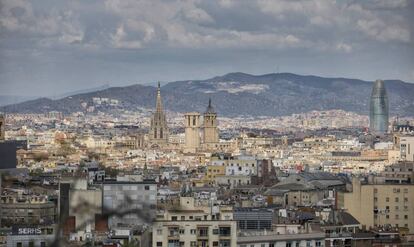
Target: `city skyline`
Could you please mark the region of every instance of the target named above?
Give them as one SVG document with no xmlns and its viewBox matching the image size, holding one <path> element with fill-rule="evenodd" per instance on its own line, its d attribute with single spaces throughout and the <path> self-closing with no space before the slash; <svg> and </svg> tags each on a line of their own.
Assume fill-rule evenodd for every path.
<svg viewBox="0 0 414 247">
<path fill-rule="evenodd" d="M 255 74 L 287 72 L 333 77 L 348 77 L 372 81 L 378 79 L 399 79 L 414 83 L 413 59 L 412 20 L 413 1 L 381 1 L 375 0 L 359 2 L 351 1 L 211 1 L 207 2 L 189 1 L 148 2 L 142 1 L 109 1 L 35 2 L 23 1 L 3 1 L 0 20 L 3 37 L 1 41 L 0 88 L 2 95 L 50 96 L 104 85 L 121 86 L 154 81 L 172 81 L 186 79 L 202 79 L 237 71 Z M 158 12 L 157 19 L 150 13 Z"/>
<path fill-rule="evenodd" d="M 47 0 L 0 0 L 0 247 L 86 247 L 317 247 L 414 246 L 414 39 L 414 0 Z"/>
</svg>

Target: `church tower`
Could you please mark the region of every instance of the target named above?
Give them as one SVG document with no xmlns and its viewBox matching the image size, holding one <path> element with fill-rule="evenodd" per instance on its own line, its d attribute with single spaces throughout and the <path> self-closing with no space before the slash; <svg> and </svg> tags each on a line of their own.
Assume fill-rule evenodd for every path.
<svg viewBox="0 0 414 247">
<path fill-rule="evenodd" d="M 185 113 L 184 118 L 185 116 L 185 148 L 184 152 L 189 153 L 195 153 L 200 146 L 200 113 L 196 112 L 188 112 L 190 113 Z"/>
<path fill-rule="evenodd" d="M 215 143 L 219 142 L 219 135 L 217 127 L 217 114 L 211 104 L 211 99 L 209 99 L 209 103 L 203 117 L 203 125 L 204 129 L 203 134 L 203 139 L 204 143 Z"/>
<path fill-rule="evenodd" d="M 156 104 L 156 110 L 151 119 L 150 126 L 149 138 L 151 143 L 151 145 L 157 144 L 158 145 L 162 145 L 167 144 L 168 140 L 168 129 L 167 125 L 166 116 L 163 110 L 163 109 L 160 90 L 160 83 L 158 83 L 157 93 Z"/>
</svg>

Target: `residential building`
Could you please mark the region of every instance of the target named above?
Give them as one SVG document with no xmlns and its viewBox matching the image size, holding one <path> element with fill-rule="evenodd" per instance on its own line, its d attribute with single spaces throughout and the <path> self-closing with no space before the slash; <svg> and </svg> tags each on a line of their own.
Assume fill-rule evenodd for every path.
<svg viewBox="0 0 414 247">
<path fill-rule="evenodd" d="M 180 201 L 179 205 L 168 208 L 158 213 L 156 220 L 153 225 L 153 247 L 197 247 L 233 247 L 237 246 L 237 238 L 236 233 L 237 227 L 236 222 L 233 218 L 233 212 L 232 208 L 215 206 L 201 206 L 195 201 L 193 197 L 180 197 Z"/>
<path fill-rule="evenodd" d="M 414 214 L 414 184 L 400 183 L 388 183 L 383 179 L 377 179 L 373 178 L 366 180 L 362 180 L 358 178 L 354 178 L 352 184 L 352 192 L 343 193 L 343 201 L 340 206 L 346 209 L 363 225 L 368 228 L 379 227 L 386 225 L 388 225 L 399 228 L 406 228 L 410 234 L 414 234 L 414 221 L 412 218 Z"/>
</svg>

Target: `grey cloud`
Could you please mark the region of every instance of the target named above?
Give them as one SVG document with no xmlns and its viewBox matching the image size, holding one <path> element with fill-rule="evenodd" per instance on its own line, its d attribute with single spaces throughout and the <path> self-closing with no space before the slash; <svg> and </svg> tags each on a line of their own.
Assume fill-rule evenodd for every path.
<svg viewBox="0 0 414 247">
<path fill-rule="evenodd" d="M 220 73 L 241 70 L 254 73 L 271 72 L 278 66 L 288 69 L 292 72 L 328 75 L 354 76 L 364 79 L 374 79 L 378 77 L 399 78 L 414 81 L 412 66 L 413 60 L 413 2 L 401 0 L 394 1 L 380 0 L 352 1 L 316 0 L 279 1 L 261 0 L 225 0 L 209 1 L 191 0 L 187 1 L 171 0 L 166 1 L 150 0 L 116 0 L 64 1 L 50 0 L 38 1 L 16 0 L 3 0 L 0 4 L 0 89 L 10 91 L 23 90 L 26 83 L 39 84 L 30 91 L 56 91 L 85 86 L 85 81 L 95 85 L 109 80 L 116 84 L 147 80 L 171 80 L 216 75 Z M 70 71 L 71 77 L 65 76 L 65 71 Z M 29 70 L 31 77 L 22 75 Z"/>
</svg>

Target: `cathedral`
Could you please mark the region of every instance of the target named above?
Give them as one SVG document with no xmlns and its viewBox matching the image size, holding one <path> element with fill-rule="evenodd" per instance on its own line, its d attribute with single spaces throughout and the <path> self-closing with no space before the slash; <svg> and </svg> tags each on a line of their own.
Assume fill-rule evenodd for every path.
<svg viewBox="0 0 414 247">
<path fill-rule="evenodd" d="M 151 119 L 150 126 L 149 137 L 150 145 L 151 147 L 162 146 L 166 145 L 168 142 L 168 137 L 169 133 L 167 123 L 166 116 L 163 109 L 161 97 L 160 87 L 160 83 L 158 83 L 157 93 L 156 104 L 156 110 L 153 115 Z"/>
<path fill-rule="evenodd" d="M 185 127 L 185 140 L 184 153 L 195 153 L 201 150 L 218 149 L 219 145 L 219 135 L 217 125 L 217 114 L 211 104 L 211 99 L 210 99 L 206 110 L 203 115 L 202 125 L 200 119 L 200 113 L 196 112 L 189 112 L 184 115 L 185 121 L 184 123 Z"/>
</svg>

